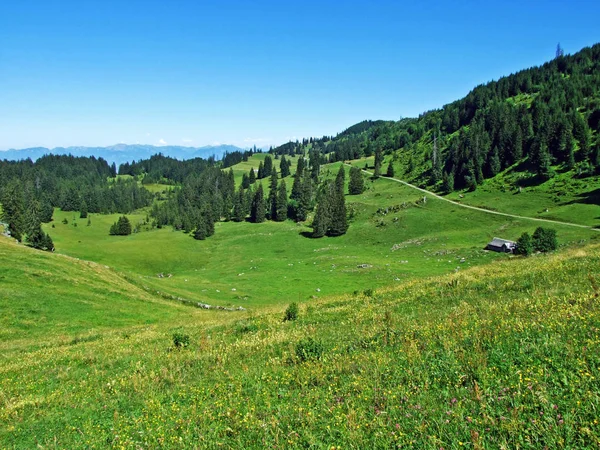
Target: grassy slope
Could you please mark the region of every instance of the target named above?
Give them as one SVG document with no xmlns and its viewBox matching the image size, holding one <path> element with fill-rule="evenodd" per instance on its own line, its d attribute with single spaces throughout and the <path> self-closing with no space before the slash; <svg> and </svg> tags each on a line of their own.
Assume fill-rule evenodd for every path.
<svg viewBox="0 0 600 450">
<path fill-rule="evenodd" d="M 295 447 L 389 448 L 396 445 L 442 448 L 525 448 L 597 447 L 600 443 L 597 410 L 600 406 L 600 307 L 597 284 L 600 277 L 600 247 L 596 245 L 567 250 L 555 255 L 500 261 L 447 276 L 407 282 L 366 295 L 349 295 L 319 299 L 302 308 L 298 322 L 281 323 L 282 308 L 265 309 L 261 315 L 250 313 L 177 316 L 177 323 L 191 338 L 190 348 L 169 352 L 173 323 L 170 317 L 133 332 L 106 333 L 101 340 L 25 349 L 0 365 L 0 440 L 7 448 L 56 447 L 178 448 L 185 446 L 238 448 Z M 13 246 L 8 250 L 23 273 L 39 257 L 48 265 L 64 266 L 66 259 L 57 255 L 42 255 Z M 309 335 L 322 344 L 321 358 L 302 362 L 295 353 L 296 345 Z M 68 265 L 83 270 L 79 282 L 85 286 L 87 264 Z M 66 291 L 73 290 L 67 277 L 55 282 Z"/>
<path fill-rule="evenodd" d="M 532 232 L 539 224 L 523 220 L 509 220 L 474 211 L 467 211 L 435 199 L 422 203 L 422 194 L 396 183 L 381 179 L 367 182 L 368 190 L 360 196 L 346 196 L 348 207 L 355 210 L 355 216 L 346 235 L 338 238 L 309 239 L 302 234 L 311 232 L 309 227 L 291 222 L 254 224 L 229 222 L 217 224 L 215 235 L 206 241 L 196 241 L 186 234 L 166 229 L 149 231 L 126 237 L 108 236 L 108 229 L 118 216 L 91 215 L 92 226 L 86 226 L 86 220 L 75 219 L 79 226 L 73 227 L 73 213 L 55 212 L 54 228 L 44 226 L 52 236 L 59 252 L 108 265 L 126 273 L 141 286 L 212 304 L 239 305 L 253 309 L 271 304 L 295 301 L 312 301 L 313 297 L 381 287 L 416 277 L 447 273 L 507 256 L 481 251 L 494 235 L 514 240 L 524 231 Z M 557 226 L 560 243 L 564 244 L 592 238 L 596 233 L 586 230 Z M 377 209 L 406 205 L 386 215 L 377 214 Z M 334 176 L 340 163 L 324 167 L 324 172 Z M 130 215 L 134 224 L 143 219 L 145 214 Z M 254 158 L 264 158 L 260 153 L 244 164 L 258 165 Z M 157 278 L 158 273 L 172 274 L 172 278 Z M 68 225 L 61 224 L 64 217 L 70 221 Z M 289 191 L 293 180 L 287 178 Z"/>
<path fill-rule="evenodd" d="M 29 347 L 60 345 L 79 338 L 99 338 L 102 333 L 133 326 L 142 326 L 162 320 L 170 320 L 187 313 L 189 309 L 160 300 L 132 285 L 112 270 L 102 265 L 65 256 L 37 251 L 14 243 L 11 239 L 0 237 L 0 260 L 11 263 L 2 265 L 0 269 L 0 353 L 3 363 L 10 359 L 12 351 L 20 351 Z"/>
</svg>

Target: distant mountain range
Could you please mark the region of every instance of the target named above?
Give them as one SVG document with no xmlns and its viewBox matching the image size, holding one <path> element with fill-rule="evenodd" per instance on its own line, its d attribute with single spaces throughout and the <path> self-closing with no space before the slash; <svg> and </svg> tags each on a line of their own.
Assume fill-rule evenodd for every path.
<svg viewBox="0 0 600 450">
<path fill-rule="evenodd" d="M 29 158 L 34 161 L 47 154 L 61 155 L 68 154 L 75 156 L 103 158 L 110 163 L 115 162 L 117 167 L 122 163 L 134 160 L 146 159 L 158 153 L 181 160 L 200 157 L 205 159 L 213 156 L 218 160 L 226 153 L 245 150 L 232 145 L 226 145 L 195 147 L 171 146 L 136 145 L 118 144 L 113 146 L 101 147 L 58 147 L 51 149 L 43 147 L 39 147 L 16 150 L 0 151 L 0 160 L 21 160 Z"/>
</svg>

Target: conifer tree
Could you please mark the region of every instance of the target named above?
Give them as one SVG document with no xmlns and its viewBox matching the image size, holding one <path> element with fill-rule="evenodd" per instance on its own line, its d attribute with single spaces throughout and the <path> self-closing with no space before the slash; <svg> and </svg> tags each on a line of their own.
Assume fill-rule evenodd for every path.
<svg viewBox="0 0 600 450">
<path fill-rule="evenodd" d="M 290 197 L 293 200 L 299 202 L 302 190 L 303 184 L 304 159 L 304 158 L 300 156 L 297 166 L 292 187 L 292 191 Z"/>
<path fill-rule="evenodd" d="M 24 208 L 22 194 L 16 181 L 7 186 L 2 197 L 2 219 L 8 226 L 8 231 L 13 238 L 20 242 L 25 231 L 24 212 Z"/>
<path fill-rule="evenodd" d="M 284 178 L 290 175 L 290 170 L 289 166 L 290 162 L 285 158 L 285 155 L 283 155 L 280 162 L 280 166 L 281 178 Z"/>
<path fill-rule="evenodd" d="M 261 183 L 259 184 L 253 198 L 250 214 L 251 222 L 256 223 L 261 223 L 265 221 L 266 208 L 263 188 Z"/>
<path fill-rule="evenodd" d="M 271 156 L 270 155 L 266 155 L 264 161 L 263 171 L 264 177 L 270 176 L 272 172 L 274 167 L 273 164 L 273 160 Z"/>
<path fill-rule="evenodd" d="M 82 200 L 80 208 L 80 218 L 87 218 L 88 214 L 88 208 L 87 204 L 85 200 Z"/>
<path fill-rule="evenodd" d="M 343 165 L 339 169 L 334 185 L 330 187 L 331 192 L 330 197 L 331 199 L 329 203 L 330 211 L 329 217 L 330 217 L 329 225 L 327 231 L 327 236 L 337 236 L 345 234 L 348 228 L 344 193 L 345 175 L 345 169 Z"/>
<path fill-rule="evenodd" d="M 313 230 L 312 237 L 315 238 L 319 238 L 326 235 L 330 221 L 330 212 L 329 198 L 331 182 L 325 180 L 322 192 L 318 201 L 312 225 Z"/>
<path fill-rule="evenodd" d="M 287 192 L 285 180 L 282 179 L 279 184 L 276 201 L 276 207 L 274 220 L 279 221 L 283 221 L 287 219 Z"/>
<path fill-rule="evenodd" d="M 278 178 L 277 173 L 275 168 L 273 166 L 272 170 L 270 180 L 268 203 L 268 218 L 271 220 L 275 220 L 276 216 L 277 204 L 277 189 L 278 183 L 277 185 Z"/>
<path fill-rule="evenodd" d="M 266 177 L 264 169 L 263 161 L 260 161 L 259 164 L 257 176 L 257 179 L 262 179 Z"/>
<path fill-rule="evenodd" d="M 377 148 L 375 152 L 374 174 L 374 178 L 379 178 L 381 175 L 381 170 L 383 162 L 383 151 L 379 148 Z"/>
<path fill-rule="evenodd" d="M 251 183 L 250 179 L 248 175 L 244 173 L 242 176 L 241 186 L 245 189 L 248 189 Z M 253 170 L 251 168 L 252 172 L 253 174 Z"/>
<path fill-rule="evenodd" d="M 244 205 L 246 201 L 245 193 L 243 188 L 240 184 L 237 195 L 235 196 L 232 216 L 232 220 L 236 222 L 242 222 L 245 218 L 246 214 Z"/>
<path fill-rule="evenodd" d="M 253 168 L 251 168 L 249 174 L 249 184 L 254 184 L 256 181 L 256 176 L 255 172 Z"/>
<path fill-rule="evenodd" d="M 350 172 L 350 176 L 349 183 L 348 187 L 350 195 L 357 195 L 361 194 L 364 190 L 364 180 L 361 169 L 357 167 L 351 167 Z"/>
<path fill-rule="evenodd" d="M 388 165 L 386 173 L 386 177 L 394 177 L 394 172 L 393 163 L 391 160 Z"/>
<path fill-rule="evenodd" d="M 444 172 L 443 177 L 443 188 L 444 192 L 449 193 L 454 191 L 454 176 L 453 172 Z"/>
<path fill-rule="evenodd" d="M 304 175 L 300 181 L 300 192 L 296 201 L 297 205 L 296 207 L 295 220 L 298 222 L 305 221 L 308 215 L 308 213 L 312 208 L 312 200 L 313 184 L 312 179 L 309 172 L 305 171 Z"/>
</svg>

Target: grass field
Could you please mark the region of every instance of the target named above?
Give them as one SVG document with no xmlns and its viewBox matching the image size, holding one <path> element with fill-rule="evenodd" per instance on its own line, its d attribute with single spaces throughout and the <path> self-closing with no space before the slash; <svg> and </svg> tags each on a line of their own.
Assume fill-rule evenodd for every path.
<svg viewBox="0 0 600 450">
<path fill-rule="evenodd" d="M 141 287 L 211 304 L 246 307 L 252 309 L 264 305 L 311 301 L 316 297 L 381 287 L 415 278 L 452 272 L 507 256 L 482 250 L 494 236 L 515 239 L 524 231 L 531 232 L 540 224 L 524 220 L 512 220 L 475 211 L 468 211 L 431 197 L 423 204 L 423 195 L 417 191 L 385 179 L 367 182 L 368 190 L 360 196 L 346 196 L 348 208 L 355 212 L 347 235 L 335 238 L 310 239 L 305 235 L 312 230 L 305 225 L 292 222 L 255 224 L 245 223 L 217 223 L 215 235 L 206 241 L 197 241 L 188 235 L 168 229 L 145 231 L 126 237 L 108 236 L 108 229 L 118 216 L 91 215 L 91 226 L 75 214 L 56 211 L 53 224 L 44 227 L 51 234 L 58 252 L 107 265 L 125 274 Z M 565 245 L 600 237 L 590 230 L 556 226 L 560 242 Z M 324 167 L 325 172 L 334 177 L 340 163 Z M 145 213 L 129 215 L 134 225 L 145 219 Z M 251 158 L 253 164 L 265 155 L 258 154 Z M 66 218 L 70 222 L 66 225 L 61 222 Z M 292 180 L 287 178 L 289 191 Z"/>
<path fill-rule="evenodd" d="M 0 441 L 5 448 L 267 448 L 380 448 L 403 447 L 444 448 L 598 448 L 600 432 L 597 411 L 600 406 L 600 315 L 599 290 L 600 246 L 575 247 L 554 255 L 499 261 L 444 276 L 410 281 L 378 290 L 317 299 L 301 307 L 298 321 L 282 323 L 283 305 L 254 312 L 225 313 L 167 304 L 132 286 L 109 269 L 59 255 L 34 252 L 0 238 L 0 253 L 13 262 L 10 271 L 2 270 L 1 294 L 4 320 L 0 370 Z M 172 342 L 175 331 L 189 338 L 189 347 L 175 349 Z M 43 299 L 61 313 L 45 312 L 49 307 L 32 305 L 32 298 Z M 88 301 L 98 309 L 92 314 L 76 307 Z M 20 324 L 41 322 L 38 334 Z M 80 336 L 83 329 L 94 331 Z"/>
</svg>

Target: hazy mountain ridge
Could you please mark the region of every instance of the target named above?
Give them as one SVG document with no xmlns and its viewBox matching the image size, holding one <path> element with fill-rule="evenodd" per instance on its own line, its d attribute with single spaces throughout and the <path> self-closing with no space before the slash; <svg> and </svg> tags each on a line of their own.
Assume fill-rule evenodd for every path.
<svg viewBox="0 0 600 450">
<path fill-rule="evenodd" d="M 47 154 L 63 155 L 68 154 L 75 156 L 103 158 L 110 163 L 114 162 L 118 166 L 123 163 L 141 159 L 146 159 L 158 153 L 178 159 L 207 158 L 213 156 L 219 160 L 226 153 L 244 150 L 232 145 L 205 146 L 201 147 L 167 146 L 157 146 L 141 144 L 117 144 L 112 146 L 100 147 L 92 147 L 80 146 L 47 148 L 43 147 L 37 147 L 22 149 L 12 149 L 5 151 L 0 151 L 0 160 L 21 160 L 29 158 L 34 161 Z"/>
</svg>

